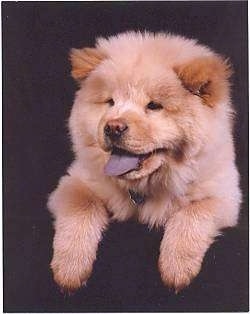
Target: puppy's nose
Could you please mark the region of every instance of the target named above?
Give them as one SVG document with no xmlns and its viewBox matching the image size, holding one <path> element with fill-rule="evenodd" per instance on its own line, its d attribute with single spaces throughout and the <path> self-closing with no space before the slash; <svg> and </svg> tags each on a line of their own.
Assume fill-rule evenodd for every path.
<svg viewBox="0 0 250 314">
<path fill-rule="evenodd" d="M 127 124 L 123 121 L 119 119 L 115 119 L 117 120 L 111 120 L 105 125 L 104 130 L 105 135 L 111 139 L 111 140 L 115 140 L 120 138 L 122 135 L 128 128 Z"/>
</svg>

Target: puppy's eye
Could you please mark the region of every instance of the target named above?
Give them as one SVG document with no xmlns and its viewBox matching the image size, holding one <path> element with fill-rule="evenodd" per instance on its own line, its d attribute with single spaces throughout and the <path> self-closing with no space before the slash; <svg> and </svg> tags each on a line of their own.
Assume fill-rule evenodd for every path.
<svg viewBox="0 0 250 314">
<path fill-rule="evenodd" d="M 151 102 L 147 104 L 146 108 L 152 110 L 159 110 L 163 108 L 162 105 L 154 102 Z"/>
<path fill-rule="evenodd" d="M 114 106 L 114 101 L 111 97 L 111 99 L 107 100 L 107 102 L 109 105 L 110 106 Z"/>
</svg>

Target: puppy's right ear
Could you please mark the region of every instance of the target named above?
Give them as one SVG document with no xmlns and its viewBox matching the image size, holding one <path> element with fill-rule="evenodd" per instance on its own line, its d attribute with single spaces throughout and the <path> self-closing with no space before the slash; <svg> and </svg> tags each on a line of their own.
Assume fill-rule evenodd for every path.
<svg viewBox="0 0 250 314">
<path fill-rule="evenodd" d="M 181 81 L 184 88 L 193 94 L 199 96 L 203 101 L 203 103 L 211 107 L 213 107 L 219 102 L 229 96 L 230 86 L 229 79 L 232 73 L 231 65 L 228 61 L 217 55 L 216 56 L 202 57 L 191 60 L 185 64 L 179 65 L 174 67 L 174 70 Z"/>
<path fill-rule="evenodd" d="M 81 80 L 87 77 L 90 72 L 95 69 L 98 64 L 100 64 L 105 57 L 99 50 L 98 48 L 90 48 L 76 49 L 72 48 L 70 52 L 70 59 L 72 67 L 71 76 L 76 80 Z"/>
</svg>

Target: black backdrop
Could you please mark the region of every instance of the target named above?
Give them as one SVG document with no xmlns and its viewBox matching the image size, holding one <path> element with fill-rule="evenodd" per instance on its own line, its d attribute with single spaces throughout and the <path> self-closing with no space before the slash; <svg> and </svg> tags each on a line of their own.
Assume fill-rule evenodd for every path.
<svg viewBox="0 0 250 314">
<path fill-rule="evenodd" d="M 3 108 L 4 242 L 4 310 L 10 312 L 48 312 L 127 311 L 248 311 L 248 137 L 247 18 L 247 2 L 216 2 L 72 2 L 62 3 L 2 2 L 3 48 Z M 149 231 L 147 227 L 131 221 L 122 224 L 114 223 L 106 233 L 100 247 L 93 274 L 86 287 L 69 297 L 61 294 L 53 282 L 49 267 L 52 251 L 53 228 L 46 207 L 47 196 L 72 160 L 72 156 L 65 122 L 69 114 L 76 86 L 69 74 L 68 50 L 72 47 L 92 46 L 96 36 L 106 36 L 130 29 L 156 31 L 169 31 L 195 38 L 231 59 L 234 66 L 233 98 L 238 115 L 235 127 L 235 141 L 237 152 L 237 162 L 241 175 L 241 184 L 244 195 L 241 218 L 238 228 L 226 231 L 207 253 L 201 273 L 190 287 L 176 296 L 162 285 L 157 269 L 157 261 L 161 232 L 156 230 Z"/>
</svg>

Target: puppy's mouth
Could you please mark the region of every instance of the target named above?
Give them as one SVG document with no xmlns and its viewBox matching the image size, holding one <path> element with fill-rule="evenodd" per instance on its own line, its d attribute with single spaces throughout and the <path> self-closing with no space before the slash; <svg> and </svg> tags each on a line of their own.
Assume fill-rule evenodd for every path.
<svg viewBox="0 0 250 314">
<path fill-rule="evenodd" d="M 109 159 L 104 168 L 104 173 L 109 176 L 121 176 L 129 173 L 133 171 L 138 171 L 142 168 L 143 164 L 143 162 L 152 156 L 153 155 L 164 151 L 166 150 L 162 148 L 156 149 L 150 152 L 142 154 L 136 154 L 120 148 L 116 147 L 114 147 L 111 152 L 111 154 Z"/>
</svg>

